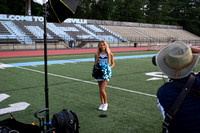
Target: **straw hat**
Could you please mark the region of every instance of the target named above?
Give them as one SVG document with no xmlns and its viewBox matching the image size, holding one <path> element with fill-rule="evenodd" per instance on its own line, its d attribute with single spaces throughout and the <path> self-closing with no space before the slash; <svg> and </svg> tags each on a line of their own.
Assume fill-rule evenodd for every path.
<svg viewBox="0 0 200 133">
<path fill-rule="evenodd" d="M 198 61 L 199 55 L 197 54 L 192 54 L 190 47 L 183 42 L 179 41 L 177 41 L 173 43 L 162 49 L 156 56 L 156 63 L 159 69 L 166 75 L 171 78 L 179 79 L 180 78 L 187 77 L 191 72 L 194 68 Z"/>
</svg>

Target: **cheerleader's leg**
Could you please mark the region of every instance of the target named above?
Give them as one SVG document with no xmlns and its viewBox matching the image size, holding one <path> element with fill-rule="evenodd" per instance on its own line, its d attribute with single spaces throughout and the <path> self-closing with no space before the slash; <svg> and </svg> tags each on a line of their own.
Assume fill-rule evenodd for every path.
<svg viewBox="0 0 200 133">
<path fill-rule="evenodd" d="M 105 90 L 106 84 L 107 86 L 107 81 L 105 80 L 103 81 L 98 81 L 98 83 L 100 91 L 100 95 L 101 103 L 103 104 L 107 104 L 107 96 Z"/>
</svg>

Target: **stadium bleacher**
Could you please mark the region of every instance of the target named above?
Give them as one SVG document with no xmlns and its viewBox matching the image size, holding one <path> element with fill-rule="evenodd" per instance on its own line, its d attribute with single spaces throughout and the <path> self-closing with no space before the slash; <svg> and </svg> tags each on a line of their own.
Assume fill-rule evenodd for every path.
<svg viewBox="0 0 200 133">
<path fill-rule="evenodd" d="M 112 21 L 112 22 L 93 20 L 88 20 L 87 23 L 80 23 L 80 21 L 74 21 L 71 23 L 67 23 L 65 22 L 60 24 L 56 23 L 47 23 L 47 43 L 70 42 L 70 41 L 77 42 L 77 41 L 86 43 L 87 42 L 97 42 L 100 40 L 105 40 L 109 43 L 140 43 L 144 42 L 149 43 L 164 43 L 176 40 L 180 40 L 189 43 L 195 43 L 195 45 L 200 45 L 200 37 L 193 34 L 187 31 L 183 30 L 183 28 L 179 26 L 160 25 L 150 24 L 142 24 L 126 22 L 116 22 Z M 14 43 L 15 44 L 30 44 L 43 43 L 43 39 L 44 27 L 43 22 L 39 21 L 11 20 L 0 19 L 0 44 L 6 44 L 6 43 L 10 44 Z M 78 46 L 83 47 L 85 45 L 82 44 Z"/>
</svg>

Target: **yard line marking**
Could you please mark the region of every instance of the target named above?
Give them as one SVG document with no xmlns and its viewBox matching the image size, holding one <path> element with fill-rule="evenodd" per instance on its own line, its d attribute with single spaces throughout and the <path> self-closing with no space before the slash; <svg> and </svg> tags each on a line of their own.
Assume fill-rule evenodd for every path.
<svg viewBox="0 0 200 133">
<path fill-rule="evenodd" d="M 18 102 L 20 103 L 9 104 L 9 107 L 0 109 L 0 115 L 3 114 L 14 112 L 24 110 L 31 104 L 24 102 Z"/>
<path fill-rule="evenodd" d="M 11 97 L 9 95 L 5 94 L 0 94 L 0 102 L 8 98 L 9 97 Z"/>
<path fill-rule="evenodd" d="M 6 64 L 0 62 L 0 69 L 3 69 L 9 67 L 13 67 L 13 66 Z"/>
<path fill-rule="evenodd" d="M 3 108 L 0 109 L 0 115 L 4 114 L 18 111 L 24 110 L 31 104 L 24 102 L 19 102 L 17 103 L 9 104 L 9 107 Z M 11 96 L 3 93 L 1 94 L 0 95 L 0 102 L 4 101 L 5 100 Z"/>
<path fill-rule="evenodd" d="M 154 97 L 158 97 L 155 95 L 154 95 L 146 93 L 136 91 L 130 90 L 124 88 L 116 87 L 108 85 L 107 86 L 107 87 L 123 91 L 130 92 L 143 95 Z M 48 75 L 49 75 L 62 78 L 69 79 L 76 81 L 87 83 L 97 85 L 99 84 L 89 81 L 83 80 L 70 77 L 59 75 L 51 73 L 48 73 Z M 31 71 L 40 73 L 44 74 L 44 72 L 42 71 L 40 71 L 32 69 L 21 67 L 16 67 L 18 68 Z"/>
<path fill-rule="evenodd" d="M 85 62 L 95 61 L 94 60 L 94 58 L 83 58 L 81 59 L 76 59 L 60 60 L 55 60 L 47 61 L 47 63 L 48 65 L 53 64 L 69 63 Z M 44 65 L 44 61 L 38 61 L 36 62 L 28 62 L 16 63 L 4 64 L 7 65 L 15 67 L 27 66 L 38 65 Z M 122 56 L 118 56 L 114 57 L 115 60 L 122 59 L 138 58 L 142 58 L 151 57 L 155 56 L 155 54 L 151 54 L 147 55 L 138 55 Z M 6 67 L 7 66 L 2 66 L 2 67 Z M 1 63 L 0 66 L 1 67 Z M 2 65 L 4 65 L 3 63 Z"/>
<path fill-rule="evenodd" d="M 146 93 L 135 91 L 122 88 L 118 87 L 114 87 L 114 86 L 107 85 L 106 87 L 107 87 L 119 90 L 130 92 L 139 94 L 153 97 L 157 97 L 158 96 L 154 95 Z"/>
</svg>

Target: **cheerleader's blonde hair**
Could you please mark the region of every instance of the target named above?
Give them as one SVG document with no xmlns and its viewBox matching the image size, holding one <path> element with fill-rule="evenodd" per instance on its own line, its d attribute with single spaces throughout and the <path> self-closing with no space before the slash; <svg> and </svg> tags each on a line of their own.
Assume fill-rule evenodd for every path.
<svg viewBox="0 0 200 133">
<path fill-rule="evenodd" d="M 98 63 L 100 52 L 101 54 L 101 48 L 100 47 L 101 43 L 104 43 L 106 47 L 106 53 L 108 57 L 108 64 L 112 63 L 111 62 L 111 52 L 106 41 L 105 40 L 101 40 L 98 44 L 97 53 L 96 52 L 97 56 L 97 59 L 95 63 L 96 65 Z"/>
</svg>

